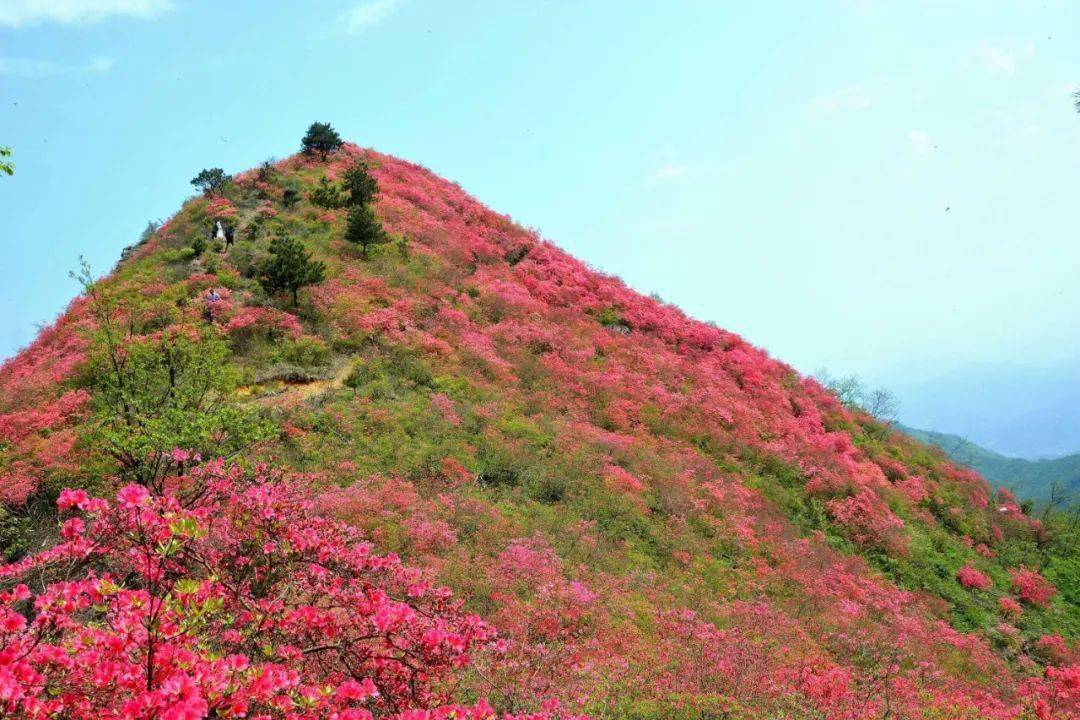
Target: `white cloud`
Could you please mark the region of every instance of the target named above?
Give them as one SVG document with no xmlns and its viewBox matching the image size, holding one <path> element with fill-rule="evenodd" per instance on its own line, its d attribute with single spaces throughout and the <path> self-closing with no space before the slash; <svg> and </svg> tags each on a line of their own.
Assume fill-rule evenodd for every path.
<svg viewBox="0 0 1080 720">
<path fill-rule="evenodd" d="M 1003 44 L 982 43 L 976 50 L 969 59 L 981 65 L 990 72 L 1013 76 L 1017 71 L 1020 61 L 1033 57 L 1035 53 L 1035 47 L 1033 43 L 1028 43 L 1019 49 Z"/>
<path fill-rule="evenodd" d="M 350 33 L 359 34 L 380 22 L 390 15 L 402 4 L 402 0 L 372 0 L 351 8 L 345 15 L 346 26 Z"/>
<path fill-rule="evenodd" d="M 933 143 L 928 134 L 920 130 L 911 130 L 907 136 L 909 142 L 913 149 L 920 154 L 924 154 L 930 151 L 934 147 Z"/>
<path fill-rule="evenodd" d="M 150 19 L 172 8 L 172 0 L 0 0 L 0 25 L 13 28 L 52 22 L 66 24 L 97 22 L 114 15 Z"/>
<path fill-rule="evenodd" d="M 115 65 L 115 59 L 107 57 L 92 57 L 86 63 L 72 64 L 59 63 L 49 60 L 18 58 L 0 58 L 0 77 L 42 78 L 70 74 L 97 74 L 107 72 Z"/>
<path fill-rule="evenodd" d="M 870 96 L 860 87 L 853 86 L 840 89 L 832 93 L 813 98 L 806 105 L 807 112 L 816 116 L 828 115 L 841 110 L 859 110 L 871 107 L 874 103 Z"/>
</svg>

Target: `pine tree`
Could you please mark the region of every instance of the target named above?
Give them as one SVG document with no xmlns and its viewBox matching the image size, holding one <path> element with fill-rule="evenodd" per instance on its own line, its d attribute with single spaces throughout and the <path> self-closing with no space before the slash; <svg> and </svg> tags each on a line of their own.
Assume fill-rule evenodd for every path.
<svg viewBox="0 0 1080 720">
<path fill-rule="evenodd" d="M 382 225 L 371 208 L 366 206 L 354 204 L 350 206 L 347 220 L 346 237 L 348 241 L 361 246 L 362 256 L 366 259 L 369 246 L 382 244 L 388 242 L 389 238 Z"/>
<path fill-rule="evenodd" d="M 317 154 L 324 160 L 331 153 L 339 149 L 343 144 L 341 137 L 332 127 L 329 123 L 314 122 L 308 129 L 302 140 L 302 151 L 306 154 Z"/>
<path fill-rule="evenodd" d="M 221 168 L 212 168 L 208 169 L 204 169 L 191 180 L 191 184 L 205 193 L 209 194 L 217 191 L 228 181 L 228 177 Z"/>
<path fill-rule="evenodd" d="M 377 197 L 379 191 L 377 181 L 371 176 L 367 164 L 362 160 L 358 160 L 343 174 L 343 186 L 350 196 L 350 204 L 355 205 L 367 205 Z"/>
<path fill-rule="evenodd" d="M 298 305 L 298 293 L 300 288 L 322 282 L 325 278 L 325 263 L 313 260 L 300 241 L 283 234 L 273 239 L 270 246 L 271 257 L 262 264 L 259 281 L 266 292 L 271 295 L 286 291 L 291 293 L 293 306 Z"/>
<path fill-rule="evenodd" d="M 324 176 L 320 180 L 319 185 L 309 194 L 309 198 L 312 203 L 320 207 L 327 209 L 336 209 L 344 207 L 348 204 L 348 197 L 337 184 L 331 182 L 328 178 Z"/>
</svg>

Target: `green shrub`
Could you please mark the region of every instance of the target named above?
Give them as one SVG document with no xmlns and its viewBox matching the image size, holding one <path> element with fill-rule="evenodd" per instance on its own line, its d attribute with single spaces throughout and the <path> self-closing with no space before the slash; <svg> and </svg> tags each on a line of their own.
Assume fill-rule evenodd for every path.
<svg viewBox="0 0 1080 720">
<path fill-rule="evenodd" d="M 328 178 L 324 176 L 320 180 L 318 186 L 309 194 L 309 198 L 312 203 L 319 207 L 327 209 L 338 209 L 347 206 L 348 202 L 348 197 L 337 184 L 331 182 Z"/>
<path fill-rule="evenodd" d="M 318 338 L 304 337 L 297 340 L 286 343 L 280 352 L 280 359 L 285 362 L 295 364 L 303 367 L 324 366 L 329 364 L 331 355 L 330 349 L 325 342 Z"/>
</svg>

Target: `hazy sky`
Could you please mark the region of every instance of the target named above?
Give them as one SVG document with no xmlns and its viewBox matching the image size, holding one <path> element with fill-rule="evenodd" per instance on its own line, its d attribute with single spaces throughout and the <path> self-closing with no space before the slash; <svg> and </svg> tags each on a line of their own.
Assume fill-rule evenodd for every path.
<svg viewBox="0 0 1080 720">
<path fill-rule="evenodd" d="M 807 372 L 825 366 L 898 387 L 911 408 L 952 402 L 922 382 L 979 365 L 1067 375 L 1080 367 L 1079 121 L 1069 94 L 1080 81 L 1080 4 L 1051 0 L 611 1 L 576 0 L 225 2 L 166 0 L 0 0 L 0 144 L 14 147 L 17 174 L 0 180 L 0 355 L 7 356 L 33 336 L 35 323 L 52 318 L 76 290 L 65 274 L 82 254 L 104 272 L 151 218 L 167 217 L 192 190 L 188 180 L 206 165 L 237 171 L 293 151 L 312 120 L 331 121 L 346 138 L 426 165 L 596 266 L 736 332 Z M 912 419 L 936 423 L 933 411 Z"/>
</svg>

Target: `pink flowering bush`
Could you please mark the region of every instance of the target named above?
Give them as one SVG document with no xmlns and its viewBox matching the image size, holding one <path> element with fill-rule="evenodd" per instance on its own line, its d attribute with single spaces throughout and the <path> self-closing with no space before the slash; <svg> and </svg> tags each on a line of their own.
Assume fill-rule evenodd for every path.
<svg viewBox="0 0 1080 720">
<path fill-rule="evenodd" d="M 990 577 L 969 565 L 965 565 L 958 570 L 956 574 L 957 579 L 964 588 L 971 589 L 985 590 L 990 588 L 992 584 Z"/>
<path fill-rule="evenodd" d="M 215 195 L 207 200 L 207 211 L 211 218 L 223 220 L 231 220 L 237 218 L 238 210 L 235 204 L 226 197 Z"/>
<path fill-rule="evenodd" d="M 303 331 L 300 321 L 292 314 L 271 308 L 261 307 L 243 307 L 224 324 L 225 332 L 232 338 L 243 341 L 249 341 L 255 337 L 261 336 L 270 339 L 285 337 L 299 338 Z"/>
<path fill-rule="evenodd" d="M 1012 619 L 1019 618 L 1023 613 L 1023 608 L 1014 598 L 1007 596 L 1001 596 L 998 601 L 999 609 L 1004 616 Z"/>
<path fill-rule="evenodd" d="M 484 719 L 493 713 L 484 702 L 467 707 L 450 706 L 440 678 L 468 664 L 470 650 L 493 639 L 493 629 L 474 616 L 463 614 L 447 589 L 435 586 L 420 571 L 405 567 L 395 555 L 379 555 L 348 526 L 316 517 L 304 495 L 259 469 L 252 478 L 218 461 L 196 469 L 170 493 L 157 498 L 137 484 L 121 488 L 112 503 L 67 489 L 57 502 L 64 515 L 59 545 L 0 569 L 8 588 L 0 594 L 0 708 L 5 716 L 27 718 L 199 720 L 203 718 L 252 718 L 370 720 L 374 717 Z"/>
<path fill-rule="evenodd" d="M 864 489 L 855 495 L 829 501 L 827 507 L 830 514 L 836 522 L 848 529 L 855 541 L 863 545 L 874 545 L 902 549 L 904 540 L 901 532 L 904 526 L 903 521 L 894 515 L 876 494 L 868 489 Z"/>
<path fill-rule="evenodd" d="M 1056 588 L 1037 572 L 1022 566 L 1017 569 L 1010 570 L 1013 589 L 1023 602 L 1039 607 L 1046 607 L 1056 592 Z"/>
</svg>

